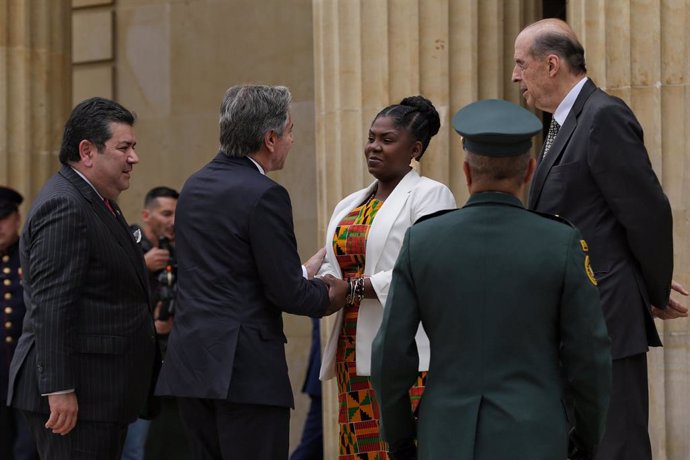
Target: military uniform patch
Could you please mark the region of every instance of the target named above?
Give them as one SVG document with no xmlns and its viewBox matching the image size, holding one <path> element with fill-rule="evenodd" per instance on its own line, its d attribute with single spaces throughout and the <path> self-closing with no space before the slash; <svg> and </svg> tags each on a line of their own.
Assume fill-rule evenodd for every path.
<svg viewBox="0 0 690 460">
<path fill-rule="evenodd" d="M 589 255 L 585 255 L 585 271 L 589 279 L 594 286 L 597 286 L 598 284 L 593 271 L 590 264 L 590 260 Z"/>
<path fill-rule="evenodd" d="M 582 249 L 585 254 L 584 268 L 588 278 L 593 285 L 597 287 L 598 283 L 595 276 L 590 264 L 590 258 L 588 254 L 588 247 L 587 243 L 584 239 L 580 239 L 580 244 Z"/>
</svg>

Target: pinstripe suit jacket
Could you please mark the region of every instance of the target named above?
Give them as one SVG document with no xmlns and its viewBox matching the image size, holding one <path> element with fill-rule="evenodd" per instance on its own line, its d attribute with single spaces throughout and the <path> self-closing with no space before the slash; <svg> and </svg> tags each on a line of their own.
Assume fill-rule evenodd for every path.
<svg viewBox="0 0 690 460">
<path fill-rule="evenodd" d="M 118 208 L 115 217 L 109 212 L 94 189 L 71 168 L 65 166 L 45 184 L 31 207 L 20 241 L 20 255 L 24 279 L 24 294 L 27 311 L 22 333 L 11 365 L 8 402 L 13 407 L 30 411 L 49 413 L 47 398 L 40 395 L 70 389 L 75 389 L 79 405 L 79 420 L 118 422 L 126 423 L 135 419 L 144 405 L 151 380 L 154 356 L 154 328 L 148 300 L 148 287 L 142 254 L 136 245 Z"/>
</svg>

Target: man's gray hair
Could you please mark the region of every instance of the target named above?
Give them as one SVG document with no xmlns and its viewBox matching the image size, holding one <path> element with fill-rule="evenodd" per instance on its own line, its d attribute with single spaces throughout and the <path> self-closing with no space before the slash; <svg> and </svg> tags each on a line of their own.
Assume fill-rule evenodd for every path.
<svg viewBox="0 0 690 460">
<path fill-rule="evenodd" d="M 220 109 L 220 140 L 221 150 L 227 155 L 233 157 L 244 157 L 260 149 L 266 133 L 273 130 L 278 136 L 282 136 L 288 120 L 291 97 L 289 89 L 284 86 L 250 85 L 237 85 L 228 89 L 225 94 Z"/>
</svg>

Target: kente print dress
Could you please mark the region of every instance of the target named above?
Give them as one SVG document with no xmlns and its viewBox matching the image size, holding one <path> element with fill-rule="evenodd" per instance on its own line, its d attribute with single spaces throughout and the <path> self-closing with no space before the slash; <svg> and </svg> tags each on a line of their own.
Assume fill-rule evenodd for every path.
<svg viewBox="0 0 690 460">
<path fill-rule="evenodd" d="M 339 460 L 388 460 L 387 447 L 380 437 L 380 412 L 378 403 L 369 377 L 356 375 L 356 362 L 355 343 L 357 319 L 360 305 L 357 301 L 354 305 L 344 306 L 344 319 L 342 328 L 339 334 L 336 355 L 336 367 L 338 390 L 339 417 Z M 344 279 L 357 278 L 363 276 L 365 265 L 365 254 L 367 237 L 371 224 L 384 201 L 373 199 L 373 195 L 365 203 L 354 209 L 339 223 L 333 238 L 333 248 Z M 415 384 L 411 389 L 412 408 L 415 412 L 424 389 L 425 372 L 421 372 Z"/>
</svg>

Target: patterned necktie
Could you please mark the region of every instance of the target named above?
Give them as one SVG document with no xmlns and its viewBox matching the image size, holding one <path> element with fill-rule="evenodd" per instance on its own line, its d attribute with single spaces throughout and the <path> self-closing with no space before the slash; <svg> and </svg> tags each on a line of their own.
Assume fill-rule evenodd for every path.
<svg viewBox="0 0 690 460">
<path fill-rule="evenodd" d="M 553 116 L 552 118 L 545 143 L 545 146 L 542 158 L 544 158 L 551 147 L 558 133 L 560 126 Z"/>
</svg>

